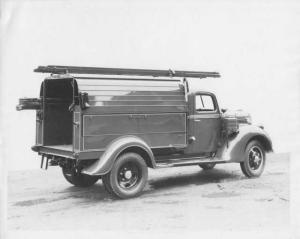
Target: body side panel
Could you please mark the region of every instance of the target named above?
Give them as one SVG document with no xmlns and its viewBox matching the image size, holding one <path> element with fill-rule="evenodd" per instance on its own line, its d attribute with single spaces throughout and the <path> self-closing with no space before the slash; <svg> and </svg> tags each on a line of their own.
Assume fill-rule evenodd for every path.
<svg viewBox="0 0 300 239">
<path fill-rule="evenodd" d="M 186 113 L 163 113 L 161 114 L 123 114 L 89 115 L 83 115 L 83 150 L 90 150 L 103 149 L 113 140 L 123 135 L 135 135 L 142 139 L 151 147 L 182 146 L 186 145 Z"/>
</svg>

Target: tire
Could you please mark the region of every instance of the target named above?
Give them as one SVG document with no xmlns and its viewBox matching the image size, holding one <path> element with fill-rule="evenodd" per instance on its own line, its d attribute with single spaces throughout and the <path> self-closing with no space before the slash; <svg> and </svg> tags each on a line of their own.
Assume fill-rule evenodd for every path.
<svg viewBox="0 0 300 239">
<path fill-rule="evenodd" d="M 148 169 L 144 159 L 138 154 L 134 153 L 125 153 L 118 157 L 115 162 L 110 172 L 102 177 L 103 182 L 104 186 L 108 193 L 115 197 L 123 199 L 135 197 L 141 194 L 147 182 L 148 176 Z"/>
<path fill-rule="evenodd" d="M 266 161 L 266 157 L 264 148 L 259 141 L 255 140 L 248 142 L 248 144 L 245 150 L 244 161 L 240 163 L 240 166 L 243 173 L 246 177 L 251 178 L 259 177 L 263 173 L 265 166 Z"/>
<path fill-rule="evenodd" d="M 107 175 L 103 175 L 102 178 L 102 182 L 106 191 L 111 195 L 114 196 L 113 190 L 112 189 L 109 183 L 109 174 L 105 174 Z"/>
<path fill-rule="evenodd" d="M 217 163 L 202 163 L 204 164 L 199 164 L 200 167 L 204 170 L 210 170 L 214 168 L 216 164 Z"/>
<path fill-rule="evenodd" d="M 88 187 L 93 185 L 97 182 L 100 177 L 98 176 L 93 176 L 82 174 L 79 172 L 77 172 L 73 169 L 68 169 L 64 167 L 63 166 L 62 170 L 64 178 L 71 184 L 77 187 Z"/>
</svg>

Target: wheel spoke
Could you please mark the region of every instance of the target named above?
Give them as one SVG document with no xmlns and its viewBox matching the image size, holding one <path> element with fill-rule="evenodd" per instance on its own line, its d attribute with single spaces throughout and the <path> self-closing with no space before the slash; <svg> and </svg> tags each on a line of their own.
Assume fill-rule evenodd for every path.
<svg viewBox="0 0 300 239">
<path fill-rule="evenodd" d="M 249 160 L 248 158 L 249 162 L 249 165 L 252 170 L 258 170 L 260 167 L 262 163 L 263 159 L 262 153 L 260 149 L 256 146 L 252 147 L 249 151 L 249 156 L 248 154 Z"/>
</svg>

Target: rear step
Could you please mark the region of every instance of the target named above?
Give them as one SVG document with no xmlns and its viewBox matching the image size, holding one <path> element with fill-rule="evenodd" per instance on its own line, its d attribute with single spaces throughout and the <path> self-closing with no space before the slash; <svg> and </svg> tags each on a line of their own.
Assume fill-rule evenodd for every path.
<svg viewBox="0 0 300 239">
<path fill-rule="evenodd" d="M 205 157 L 195 157 L 191 158 L 184 158 L 170 159 L 159 161 L 156 164 L 157 168 L 175 167 L 182 166 L 196 165 L 204 163 L 224 163 L 225 161 L 226 160 L 221 160 L 217 158 Z"/>
</svg>

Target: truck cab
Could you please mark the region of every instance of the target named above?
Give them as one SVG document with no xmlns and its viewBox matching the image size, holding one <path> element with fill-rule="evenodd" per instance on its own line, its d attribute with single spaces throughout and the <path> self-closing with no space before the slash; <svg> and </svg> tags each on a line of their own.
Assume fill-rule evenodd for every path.
<svg viewBox="0 0 300 239">
<path fill-rule="evenodd" d="M 111 194 L 119 198 L 127 198 L 139 195 L 147 182 L 148 168 L 154 169 L 168 167 L 174 167 L 190 165 L 198 165 L 205 170 L 211 169 L 217 164 L 233 162 L 240 163 L 243 173 L 248 177 L 259 177 L 263 171 L 265 163 L 265 153 L 272 151 L 272 143 L 267 133 L 260 127 L 252 125 L 250 121 L 250 115 L 241 111 L 223 112 L 219 108 L 216 96 L 210 92 L 204 91 L 190 92 L 188 78 L 206 78 L 219 77 L 219 73 L 213 72 L 132 69 L 56 66 L 44 66 L 36 68 L 35 72 L 52 74 L 42 82 L 39 98 L 21 98 L 16 110 L 23 110 L 27 109 L 36 110 L 36 144 L 31 148 L 42 156 L 41 167 L 60 166 L 67 181 L 76 186 L 83 187 L 91 186 L 101 178 L 106 189 Z"/>
<path fill-rule="evenodd" d="M 203 153 L 215 153 L 222 140 L 222 119 L 221 114 L 216 97 L 213 93 L 201 91 L 197 92 L 188 94 L 188 102 L 190 111 L 188 117 L 189 141 L 193 142 L 187 150 L 188 153 L 200 154 Z"/>
</svg>

